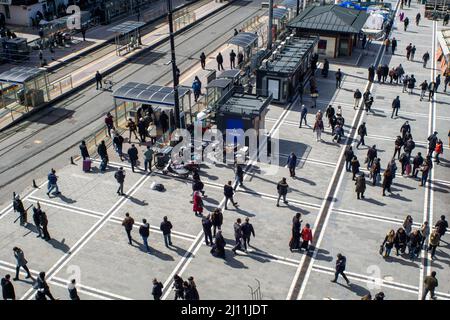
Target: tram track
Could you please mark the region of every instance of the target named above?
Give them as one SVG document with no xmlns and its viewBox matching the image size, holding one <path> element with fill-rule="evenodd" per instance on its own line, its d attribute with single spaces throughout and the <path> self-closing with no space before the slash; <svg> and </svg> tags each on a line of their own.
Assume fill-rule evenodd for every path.
<svg viewBox="0 0 450 320">
<path fill-rule="evenodd" d="M 192 27 L 179 35 L 178 38 L 183 38 L 181 41 L 176 43 L 177 47 L 185 43 L 192 42 L 195 37 L 201 37 L 202 33 L 224 22 L 222 17 L 229 17 L 240 10 L 242 6 L 230 6 L 206 19 L 200 24 Z M 94 119 L 86 122 L 46 145 L 46 148 L 40 148 L 13 162 L 13 165 L 4 168 L 0 171 L 0 175 L 5 173 L 31 159 L 32 159 L 58 144 L 70 139 L 73 135 L 91 125 L 100 119 L 104 114 L 106 110 L 101 110 L 91 118 Z M 8 145 L 0 149 L 0 159 L 15 149 L 30 143 L 30 140 L 51 127 L 56 123 L 63 121 L 70 117 L 74 112 L 81 109 L 85 104 L 91 102 L 104 92 L 100 92 L 77 106 L 69 110 L 68 114 L 60 117 L 57 117 L 51 122 L 25 136 L 20 137 L 20 141 Z M 112 74 L 116 74 L 126 70 L 127 74 L 118 80 L 118 83 L 123 82 L 133 75 L 143 67 L 137 62 L 147 59 L 156 53 L 161 52 L 161 48 L 167 47 L 162 56 L 154 60 L 156 61 L 165 60 L 165 55 L 169 53 L 168 44 L 165 42 L 155 48 L 160 50 L 147 53 L 135 59 L 133 64 L 119 69 Z M 16 175 L 11 179 L 2 182 L 0 189 L 14 181 L 24 176 L 29 172 L 39 168 L 50 160 L 63 154 L 77 145 L 79 141 L 75 143 L 71 143 L 66 147 L 42 161 Z M 223 45 L 224 41 L 220 39 L 225 35 L 248 19 L 254 16 L 263 9 L 255 6 L 251 13 L 242 18 L 238 22 L 231 25 L 225 30 L 217 33 L 215 42 L 206 44 L 215 46 L 208 53 L 213 52 L 218 48 Z M 49 108 L 27 123 L 24 124 L 5 132 L 0 138 L 0 143 L 4 142 L 15 135 L 17 132 L 25 130 L 33 123 L 46 118 L 56 110 Z M 185 55 L 177 61 L 179 66 L 189 64 L 188 69 L 194 64 L 189 62 L 192 56 L 196 55 L 205 50 L 201 47 Z M 171 67 L 166 67 L 153 76 L 152 83 L 165 76 Z M 82 91 L 91 90 L 91 85 L 89 88 Z M 75 94 L 80 95 L 80 91 Z M 236 1 L 237 4 L 242 1 Z"/>
</svg>

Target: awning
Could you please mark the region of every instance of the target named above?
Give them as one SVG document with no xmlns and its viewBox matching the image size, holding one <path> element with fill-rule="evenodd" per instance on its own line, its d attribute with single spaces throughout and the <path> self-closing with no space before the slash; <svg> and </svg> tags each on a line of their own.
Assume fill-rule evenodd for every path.
<svg viewBox="0 0 450 320">
<path fill-rule="evenodd" d="M 210 82 L 206 87 L 207 88 L 219 88 L 223 89 L 230 85 L 232 83 L 232 79 L 222 78 L 220 79 L 216 79 Z"/>
<path fill-rule="evenodd" d="M 217 79 L 224 79 L 222 78 L 234 79 L 240 74 L 240 70 L 238 69 L 229 69 L 231 70 L 226 70 L 222 72 L 222 73 L 217 76 Z"/>
<path fill-rule="evenodd" d="M 288 14 L 288 10 L 284 8 L 273 8 L 273 19 L 277 20 L 281 20 L 282 19 Z"/>
<path fill-rule="evenodd" d="M 156 85 L 150 85 L 132 82 L 127 83 L 115 91 L 113 95 L 114 99 L 118 99 L 127 101 L 131 101 L 148 104 L 156 104 L 164 106 L 174 106 L 174 89 L 171 87 L 167 87 Z M 178 90 L 179 99 L 186 95 L 190 93 L 190 89 L 183 87 L 179 87 Z"/>
<path fill-rule="evenodd" d="M 34 78 L 43 73 L 45 69 L 29 67 L 15 67 L 11 69 L 0 74 L 0 82 L 6 82 L 11 83 L 22 84 Z"/>
<path fill-rule="evenodd" d="M 253 33 L 247 32 L 240 32 L 229 41 L 230 44 L 232 44 L 236 45 L 240 47 L 246 48 L 256 43 L 258 39 L 258 35 Z"/>
<path fill-rule="evenodd" d="M 113 32 L 116 33 L 123 35 L 131 32 L 136 30 L 145 25 L 145 23 L 144 22 L 132 21 L 127 21 L 108 29 L 107 31 Z"/>
</svg>

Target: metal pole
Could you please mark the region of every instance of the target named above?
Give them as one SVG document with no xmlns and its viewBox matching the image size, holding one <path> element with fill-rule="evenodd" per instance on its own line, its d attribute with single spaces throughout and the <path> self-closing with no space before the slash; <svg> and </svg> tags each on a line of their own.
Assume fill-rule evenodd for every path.
<svg viewBox="0 0 450 320">
<path fill-rule="evenodd" d="M 176 62 L 175 47 L 173 29 L 172 6 L 171 0 L 167 0 L 167 6 L 168 16 L 169 28 L 170 38 L 171 56 L 172 70 L 173 78 L 174 100 L 174 112 L 175 124 L 176 128 L 181 128 L 180 111 L 179 105 L 178 84 L 177 69 Z"/>
<path fill-rule="evenodd" d="M 271 50 L 272 44 L 272 38 L 273 20 L 273 0 L 269 0 L 269 13 L 268 32 L 268 38 L 267 47 L 270 51 Z"/>
<path fill-rule="evenodd" d="M 296 13 L 297 17 L 299 14 L 300 0 L 297 0 Z"/>
</svg>

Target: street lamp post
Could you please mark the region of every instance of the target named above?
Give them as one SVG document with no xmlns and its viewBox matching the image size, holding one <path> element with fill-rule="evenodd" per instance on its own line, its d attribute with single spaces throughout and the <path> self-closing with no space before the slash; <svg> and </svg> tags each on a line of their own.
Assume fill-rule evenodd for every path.
<svg viewBox="0 0 450 320">
<path fill-rule="evenodd" d="M 176 61 L 175 48 L 173 25 L 172 9 L 172 5 L 171 0 L 167 0 L 168 21 L 169 23 L 169 33 L 171 53 L 171 57 L 172 71 L 173 78 L 174 100 L 174 112 L 175 124 L 176 128 L 181 128 L 180 110 L 179 103 L 179 98 L 178 89 L 179 81 L 177 71 Z"/>
<path fill-rule="evenodd" d="M 267 47 L 270 51 L 272 47 L 272 38 L 273 20 L 273 0 L 269 0 L 269 13 L 268 32 L 268 38 Z"/>
</svg>

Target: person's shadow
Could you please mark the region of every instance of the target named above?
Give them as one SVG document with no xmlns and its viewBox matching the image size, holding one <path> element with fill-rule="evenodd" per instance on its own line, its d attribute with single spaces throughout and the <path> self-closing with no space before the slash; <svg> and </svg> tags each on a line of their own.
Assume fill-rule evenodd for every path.
<svg viewBox="0 0 450 320">
<path fill-rule="evenodd" d="M 56 249 L 63 251 L 65 253 L 69 252 L 70 248 L 69 246 L 65 244 L 65 238 L 64 238 L 60 241 L 57 240 L 52 238 L 47 242 L 49 243 Z"/>
</svg>

